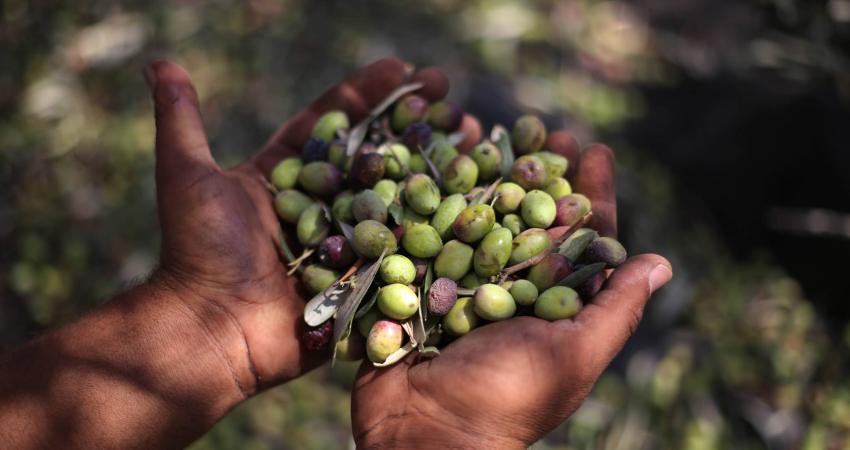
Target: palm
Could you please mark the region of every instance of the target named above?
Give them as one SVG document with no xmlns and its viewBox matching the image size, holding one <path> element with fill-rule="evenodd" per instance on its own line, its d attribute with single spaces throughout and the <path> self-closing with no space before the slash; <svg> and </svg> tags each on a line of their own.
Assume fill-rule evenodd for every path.
<svg viewBox="0 0 850 450">
<path fill-rule="evenodd" d="M 266 383 L 294 377 L 314 362 L 308 362 L 298 343 L 303 305 L 303 296 L 294 277 L 286 276 L 286 269 L 276 250 L 279 230 L 278 220 L 271 206 L 271 195 L 263 183 L 259 172 L 246 167 L 223 172 L 211 172 L 184 190 L 162 201 L 161 210 L 165 240 L 163 248 L 163 268 L 183 274 L 185 280 L 229 312 L 243 332 L 257 373 Z"/>
<path fill-rule="evenodd" d="M 487 448 L 523 447 L 537 440 L 575 411 L 587 395 L 596 380 L 635 328 L 653 287 L 650 272 L 659 265 L 670 266 L 663 258 L 655 255 L 642 255 L 633 258 L 615 271 L 603 290 L 574 319 L 550 322 L 532 317 L 519 317 L 478 328 L 447 346 L 438 357 L 417 364 L 414 356 L 389 369 L 376 369 L 366 362 L 355 385 L 352 401 L 352 413 L 355 438 L 365 447 L 389 440 L 400 446 L 412 439 L 448 436 L 440 445 Z M 591 225 L 604 235 L 616 236 L 616 210 L 613 177 L 613 160 L 610 150 L 603 146 L 591 146 L 578 157 L 560 145 L 554 132 L 546 146 L 568 156 L 572 163 L 579 161 L 573 184 L 593 201 L 594 217 Z"/>
<path fill-rule="evenodd" d="M 456 431 L 474 434 L 492 434 L 492 429 L 519 431 L 531 430 L 528 434 L 504 436 L 507 440 L 531 441 L 536 434 L 559 424 L 562 415 L 571 413 L 579 404 L 566 396 L 580 389 L 588 389 L 594 380 L 580 374 L 571 364 L 570 349 L 562 348 L 563 344 L 549 339 L 551 323 L 532 317 L 520 317 L 477 329 L 448 346 L 439 357 L 411 366 L 403 365 L 382 377 L 364 376 L 357 383 L 354 393 L 355 435 L 358 429 L 367 430 L 374 419 L 397 415 L 409 415 L 414 411 L 428 411 L 432 415 L 440 416 L 449 423 L 464 424 Z M 392 403 L 386 396 L 393 391 L 392 386 L 407 386 L 407 401 Z M 535 410 L 534 419 L 547 418 L 533 421 L 519 412 Z M 566 372 L 576 374 L 575 378 L 562 378 L 555 375 Z M 396 404 L 400 411 L 387 410 L 386 404 Z M 566 341 L 579 336 L 567 331 Z"/>
</svg>

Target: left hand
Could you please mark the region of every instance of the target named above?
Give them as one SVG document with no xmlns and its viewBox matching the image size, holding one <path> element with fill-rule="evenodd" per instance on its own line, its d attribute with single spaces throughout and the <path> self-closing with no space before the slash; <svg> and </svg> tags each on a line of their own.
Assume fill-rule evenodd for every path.
<svg viewBox="0 0 850 450">
<path fill-rule="evenodd" d="M 402 60 L 389 57 L 362 68 L 347 80 L 333 87 L 280 128 L 265 146 L 243 164 L 231 169 L 221 169 L 212 157 L 203 127 L 197 94 L 187 73 L 176 64 L 166 61 L 153 62 L 145 72 L 153 93 L 156 117 L 156 178 L 158 207 L 162 233 L 161 265 L 151 282 L 172 291 L 192 310 L 197 324 L 215 340 L 223 336 L 240 336 L 217 343 L 226 357 L 221 370 L 232 370 L 245 397 L 263 388 L 297 377 L 327 359 L 327 352 L 308 351 L 299 341 L 305 325 L 302 316 L 306 293 L 294 276 L 287 276 L 285 264 L 279 252 L 279 224 L 265 180 L 274 165 L 283 157 L 297 155 L 308 138 L 314 123 L 322 113 L 334 109 L 344 110 L 355 124 L 407 78 L 408 72 Z M 434 69 L 425 69 L 412 77 L 425 83 L 422 93 L 432 99 L 443 98 L 448 88 L 446 77 Z M 228 331 L 216 329 L 217 324 L 226 324 Z"/>
</svg>

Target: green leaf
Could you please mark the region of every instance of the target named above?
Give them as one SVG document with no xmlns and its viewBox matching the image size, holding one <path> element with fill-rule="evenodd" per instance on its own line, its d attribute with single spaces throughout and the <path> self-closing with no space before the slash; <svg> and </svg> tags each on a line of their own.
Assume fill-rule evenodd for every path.
<svg viewBox="0 0 850 450">
<path fill-rule="evenodd" d="M 433 266 L 433 262 L 429 262 L 427 267 L 426 272 L 423 278 L 422 289 L 423 287 L 423 297 L 427 298 L 428 292 L 432 284 L 434 279 Z"/>
<path fill-rule="evenodd" d="M 389 213 L 397 225 L 403 225 L 404 210 L 402 206 L 394 201 L 394 202 L 389 205 L 388 210 Z"/>
<path fill-rule="evenodd" d="M 419 352 L 424 348 L 424 343 L 428 336 L 426 329 L 425 322 L 428 313 L 427 308 L 427 298 L 422 293 L 421 287 L 419 290 L 419 307 L 416 315 L 416 319 L 413 324 L 413 338 L 417 341 Z"/>
<path fill-rule="evenodd" d="M 371 110 L 369 115 L 356 125 L 349 133 L 347 142 L 346 153 L 349 156 L 353 156 L 356 151 L 360 146 L 368 132 L 371 122 L 377 118 L 396 101 L 406 94 L 414 91 L 422 87 L 424 83 L 419 82 L 401 85 L 387 96 L 384 101 Z"/>
<path fill-rule="evenodd" d="M 278 238 L 280 247 L 287 261 L 288 262 L 293 262 L 296 258 L 294 254 L 288 245 L 286 241 L 285 236 L 282 225 L 279 227 L 279 231 Z"/>
<path fill-rule="evenodd" d="M 515 160 L 515 156 L 510 141 L 510 135 L 504 127 L 500 125 L 495 125 L 491 132 L 490 140 L 500 149 L 502 156 L 502 161 L 501 172 L 503 177 L 508 177 Z"/>
<path fill-rule="evenodd" d="M 386 252 L 384 251 L 378 259 L 374 263 L 365 265 L 355 274 L 357 280 L 352 280 L 352 284 L 353 288 L 351 293 L 339 307 L 336 314 L 333 337 L 334 353 L 333 361 L 335 362 L 336 344 L 349 335 L 355 314 L 361 302 L 371 287 Z"/>
<path fill-rule="evenodd" d="M 359 319 L 368 313 L 372 308 L 376 302 L 378 297 L 379 291 L 379 287 L 373 284 L 372 289 L 373 293 L 369 296 L 369 300 L 361 307 L 360 307 L 355 315 L 355 320 Z"/>
<path fill-rule="evenodd" d="M 388 358 L 382 363 L 372 363 L 376 367 L 386 367 L 392 365 L 396 363 L 402 359 L 414 350 L 415 346 L 416 345 L 409 342 L 398 350 L 388 356 Z"/>
<path fill-rule="evenodd" d="M 458 297 L 463 296 L 473 296 L 477 290 L 475 289 L 459 288 L 458 287 L 457 292 Z"/>
<path fill-rule="evenodd" d="M 587 246 L 595 239 L 599 237 L 598 233 L 594 230 L 587 228 L 581 228 L 575 232 L 560 245 L 558 249 L 558 253 L 568 258 L 572 262 L 576 262 L 578 259 L 584 252 Z"/>
<path fill-rule="evenodd" d="M 417 146 L 422 156 L 430 170 L 432 174 L 432 176 L 439 186 L 442 186 L 442 179 L 441 174 L 435 164 L 431 160 L 430 155 L 436 146 L 433 141 L 426 150 L 421 149 L 421 147 Z"/>
<path fill-rule="evenodd" d="M 326 219 L 330 224 L 334 221 L 333 216 L 331 208 L 327 206 L 324 202 L 321 202 L 320 205 Z"/>
<path fill-rule="evenodd" d="M 575 288 L 591 277 L 605 269 L 606 264 L 603 262 L 586 265 L 575 271 L 560 281 L 557 285 L 566 286 L 571 288 Z"/>
<path fill-rule="evenodd" d="M 354 237 L 353 232 L 353 227 L 345 222 L 337 221 L 338 226 L 346 239 L 350 242 L 353 242 Z"/>
</svg>

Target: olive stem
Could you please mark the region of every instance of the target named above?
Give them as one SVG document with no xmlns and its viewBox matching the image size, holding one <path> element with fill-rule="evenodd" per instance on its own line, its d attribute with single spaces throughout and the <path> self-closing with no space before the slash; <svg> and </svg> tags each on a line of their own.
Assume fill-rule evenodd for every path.
<svg viewBox="0 0 850 450">
<path fill-rule="evenodd" d="M 350 277 L 360 269 L 365 262 L 365 258 L 360 257 L 337 282 L 341 283 L 347 281 Z"/>
<path fill-rule="evenodd" d="M 531 258 L 515 265 L 502 270 L 498 277 L 499 282 L 503 282 L 507 277 L 511 275 L 534 265 L 540 262 L 550 254 L 557 248 L 576 231 L 588 223 L 592 216 L 592 212 L 588 212 L 585 216 L 567 229 L 561 236 L 554 240 L 548 248 Z"/>
<path fill-rule="evenodd" d="M 432 161 L 431 161 L 429 156 L 424 149 L 420 145 L 415 146 L 422 156 L 428 166 L 438 185 L 442 185 L 441 175 L 440 175 L 439 171 Z"/>
<path fill-rule="evenodd" d="M 315 249 L 305 249 L 299 257 L 289 263 L 288 262 L 288 266 L 292 268 L 287 272 L 287 275 L 291 275 L 297 271 L 302 263 L 315 252 Z"/>
</svg>

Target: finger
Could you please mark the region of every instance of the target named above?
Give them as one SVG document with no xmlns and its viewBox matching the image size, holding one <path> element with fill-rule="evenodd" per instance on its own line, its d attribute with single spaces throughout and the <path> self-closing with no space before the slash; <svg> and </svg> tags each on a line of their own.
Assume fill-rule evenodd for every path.
<svg viewBox="0 0 850 450">
<path fill-rule="evenodd" d="M 156 136 L 156 173 L 158 189 L 166 191 L 193 183 L 200 177 L 218 169 L 209 149 L 199 108 L 198 96 L 187 72 L 177 64 L 164 60 L 159 60 L 149 63 L 144 72 L 145 78 L 151 90 L 155 108 Z"/>
<path fill-rule="evenodd" d="M 652 254 L 644 254 L 633 257 L 614 271 L 602 290 L 594 297 L 593 302 L 586 305 L 576 317 L 573 325 L 578 327 L 582 342 L 578 347 L 583 347 L 589 364 L 600 372 L 606 367 L 637 328 L 648 300 L 653 293 L 669 281 L 673 275 L 671 263 L 661 256 Z M 570 326 L 569 321 L 563 321 L 563 325 L 557 324 L 566 328 Z"/>
<path fill-rule="evenodd" d="M 568 179 L 573 180 L 577 171 L 580 147 L 577 138 L 570 132 L 562 130 L 551 132 L 547 137 L 545 148 L 552 152 L 562 155 L 568 159 L 568 168 L 565 177 Z"/>
<path fill-rule="evenodd" d="M 588 226 L 595 229 L 603 236 L 617 237 L 616 190 L 614 172 L 614 154 L 608 147 L 602 144 L 593 144 L 580 153 L 575 182 L 576 191 L 589 197 L 592 205 L 593 216 Z"/>
<path fill-rule="evenodd" d="M 458 144 L 458 150 L 462 153 L 470 153 L 477 143 L 481 140 L 483 132 L 481 124 L 477 118 L 469 114 L 464 114 L 461 124 L 458 131 L 465 133 L 463 141 Z"/>
</svg>

